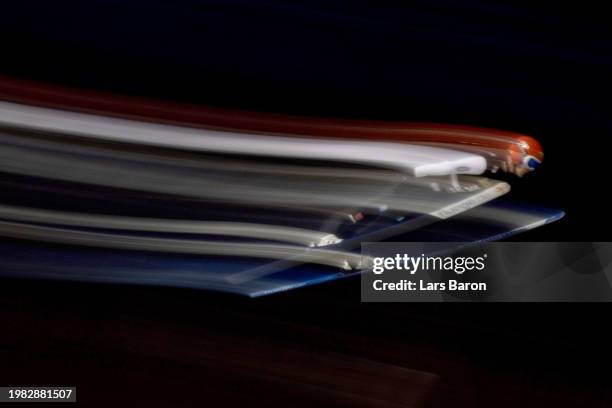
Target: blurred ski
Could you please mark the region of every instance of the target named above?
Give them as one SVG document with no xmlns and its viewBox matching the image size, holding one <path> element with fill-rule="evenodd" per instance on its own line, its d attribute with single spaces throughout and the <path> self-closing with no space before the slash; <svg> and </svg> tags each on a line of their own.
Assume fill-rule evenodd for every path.
<svg viewBox="0 0 612 408">
<path fill-rule="evenodd" d="M 300 264 L 259 278 L 232 284 L 226 277 L 264 266 L 269 261 L 247 258 L 183 255 L 130 251 L 129 252 L 57 246 L 43 246 L 35 244 L 13 241 L 0 244 L 0 275 L 21 278 L 55 279 L 91 282 L 120 283 L 206 289 L 246 295 L 255 297 L 356 275 L 334 267 L 309 264 Z M 559 219 L 563 216 L 563 211 L 522 206 L 505 202 L 481 206 L 454 218 L 426 226 L 418 231 L 401 236 L 398 240 L 427 241 L 484 242 L 506 238 Z"/>
</svg>

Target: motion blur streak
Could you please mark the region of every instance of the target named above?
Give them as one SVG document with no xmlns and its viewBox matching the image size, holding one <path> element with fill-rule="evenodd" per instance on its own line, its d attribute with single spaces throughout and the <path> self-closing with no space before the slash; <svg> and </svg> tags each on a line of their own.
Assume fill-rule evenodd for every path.
<svg viewBox="0 0 612 408">
<path fill-rule="evenodd" d="M 91 214 L 61 212 L 53 211 L 0 205 L 0 219 L 28 222 L 80 227 L 85 227 L 134 231 L 146 231 L 162 233 L 175 233 L 209 235 L 232 236 L 247 238 L 254 238 L 285 242 L 310 246 L 324 246 L 341 242 L 340 238 L 332 234 L 296 228 L 247 223 L 168 219 L 153 219 L 138 217 L 122 217 Z"/>
<path fill-rule="evenodd" d="M 4 77 L 0 77 L 0 99 L 22 103 L 131 118 L 191 126 L 268 134 L 323 137 L 417 143 L 449 147 L 493 156 L 489 166 L 493 169 L 501 169 L 521 175 L 533 170 L 543 159 L 543 151 L 538 141 L 528 135 L 494 129 L 443 124 L 399 122 L 390 122 L 302 117 L 256 112 L 238 111 L 209 107 L 171 104 L 158 101 L 120 96 L 97 92 L 73 89 Z"/>
<path fill-rule="evenodd" d="M 80 231 L 63 228 L 55 228 L 10 222 L 0 221 L 0 235 L 7 237 L 38 240 L 48 242 L 127 250 L 165 252 L 172 253 L 261 258 L 270 259 L 282 259 L 291 258 L 299 261 L 337 267 L 345 270 L 360 269 L 362 265 L 362 255 L 346 252 L 281 245 L 252 243 L 237 243 L 229 242 L 145 237 L 126 235 Z"/>
<path fill-rule="evenodd" d="M 247 179 L 241 174 L 219 172 L 213 176 L 207 172 L 188 171 L 181 169 L 153 167 L 133 162 L 63 154 L 9 146 L 0 145 L 0 170 L 11 173 L 110 186 L 188 196 L 241 203 L 248 202 L 265 204 L 330 206 L 335 207 L 360 207 L 374 211 L 386 208 L 406 212 L 433 213 L 441 207 L 478 191 L 451 193 L 412 185 L 408 183 L 387 183 L 368 180 L 353 180 L 349 183 L 342 179 L 338 180 L 328 177 L 307 179 L 302 177 L 260 176 L 253 180 Z M 488 188 L 493 184 L 508 185 L 502 182 L 484 182 Z"/>
<path fill-rule="evenodd" d="M 276 157 L 317 160 L 327 160 L 374 165 L 407 171 L 417 177 L 456 174 L 482 174 L 486 169 L 486 162 L 483 157 L 465 152 L 426 146 L 401 144 L 386 142 L 370 142 L 259 135 L 225 131 L 189 128 L 97 116 L 0 102 L 0 123 L 4 126 L 66 134 L 100 140 L 106 140 L 226 154 L 244 154 L 268 157 Z"/>
</svg>

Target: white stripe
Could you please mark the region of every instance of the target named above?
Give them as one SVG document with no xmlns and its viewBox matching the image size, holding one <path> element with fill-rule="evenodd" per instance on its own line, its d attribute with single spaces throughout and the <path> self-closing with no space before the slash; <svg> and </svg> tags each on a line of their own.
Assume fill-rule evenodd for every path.
<svg viewBox="0 0 612 408">
<path fill-rule="evenodd" d="M 187 240 L 163 238 L 154 238 L 116 234 L 87 232 L 61 228 L 46 227 L 13 222 L 0 221 L 0 236 L 71 245 L 128 250 L 220 256 L 239 257 L 251 257 L 269 259 L 296 259 L 302 262 L 311 263 L 336 267 L 346 270 L 352 270 L 362 268 L 362 255 L 348 252 L 284 245 L 196 240 Z"/>
<path fill-rule="evenodd" d="M 67 134 L 90 138 L 227 154 L 243 154 L 262 156 L 352 162 L 403 170 L 417 177 L 456 174 L 482 174 L 486 169 L 486 160 L 479 155 L 436 147 L 398 143 L 389 143 L 272 136 L 182 127 L 129 120 L 36 107 L 5 102 L 0 102 L 0 125 Z"/>
<path fill-rule="evenodd" d="M 328 233 L 297 228 L 260 224 L 233 222 L 225 222 L 190 220 L 116 216 L 56 211 L 0 205 L 0 218 L 12 221 L 49 224 L 87 228 L 115 229 L 129 231 L 194 234 L 228 236 L 264 239 L 311 246 L 324 246 L 341 242 L 342 240 L 336 236 Z"/>
</svg>

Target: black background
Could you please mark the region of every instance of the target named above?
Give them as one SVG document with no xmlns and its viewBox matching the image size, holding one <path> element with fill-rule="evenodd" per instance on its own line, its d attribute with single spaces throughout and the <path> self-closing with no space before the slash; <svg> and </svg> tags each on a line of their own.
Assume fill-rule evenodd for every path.
<svg viewBox="0 0 612 408">
<path fill-rule="evenodd" d="M 78 86 L 221 106 L 336 117 L 464 123 L 511 130 L 533 135 L 544 144 L 545 165 L 522 179 L 510 179 L 514 199 L 565 210 L 568 215 L 559 222 L 522 235 L 520 240 L 549 241 L 604 241 L 610 239 L 608 138 L 612 128 L 611 102 L 612 30 L 606 10 L 581 3 L 572 5 L 466 1 L 366 2 L 312 1 L 100 1 L 45 2 L 24 0 L 3 6 L 0 15 L 0 73 Z M 429 405 L 443 405 L 457 397 L 466 406 L 534 404 L 545 402 L 571 406 L 578 402 L 604 406 L 610 401 L 606 328 L 611 307 L 604 304 L 495 304 L 382 305 L 360 304 L 358 282 L 344 281 L 257 300 L 194 291 L 1 280 L 3 338 L 1 384 L 77 384 L 81 402 L 109 402 L 121 397 L 154 405 L 167 405 L 176 397 L 186 406 L 209 402 L 212 406 L 238 403 L 266 405 L 346 403 L 317 389 L 295 394 L 296 385 L 278 384 L 257 371 L 245 381 L 239 370 L 193 351 L 207 349 L 206 334 L 218 332 L 239 355 L 243 347 L 235 339 L 254 338 L 255 359 L 266 366 L 280 357 L 263 346 L 271 343 L 277 351 L 290 346 L 308 356 L 330 350 L 348 358 L 383 361 L 438 374 L 442 378 Z M 152 342 L 132 341 L 146 325 Z M 397 354 L 379 356 L 376 348 L 397 348 Z M 182 397 L 160 390 L 164 384 L 182 393 Z M 287 362 L 287 370 L 300 370 L 299 361 Z M 159 399 L 144 396 L 146 390 L 159 390 Z M 103 391 L 98 381 L 114 386 Z M 186 334 L 178 340 L 170 335 L 178 332 Z"/>
</svg>

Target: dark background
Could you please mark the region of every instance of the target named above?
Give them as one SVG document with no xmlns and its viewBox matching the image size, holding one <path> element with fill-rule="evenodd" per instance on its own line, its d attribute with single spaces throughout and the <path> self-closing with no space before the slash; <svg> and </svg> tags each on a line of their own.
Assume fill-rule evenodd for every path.
<svg viewBox="0 0 612 408">
<path fill-rule="evenodd" d="M 359 2 L 321 1 L 135 1 L 103 0 L 53 2 L 24 0 L 4 5 L 0 14 L 0 73 L 70 85 L 228 107 L 338 117 L 466 123 L 533 134 L 545 146 L 545 163 L 538 171 L 512 183 L 511 198 L 565 210 L 568 215 L 559 222 L 522 235 L 519 239 L 538 241 L 602 241 L 609 240 L 608 185 L 612 48 L 612 28 L 607 11 L 581 2 L 571 5 L 473 1 Z M 506 406 L 552 404 L 610 406 L 608 314 L 612 311 L 607 304 L 360 304 L 358 282 L 348 280 L 257 300 L 184 290 L 36 282 L 0 280 L 1 385 L 77 385 L 79 402 L 102 405 L 124 399 L 156 406 L 229 405 L 413 405 Z"/>
</svg>

